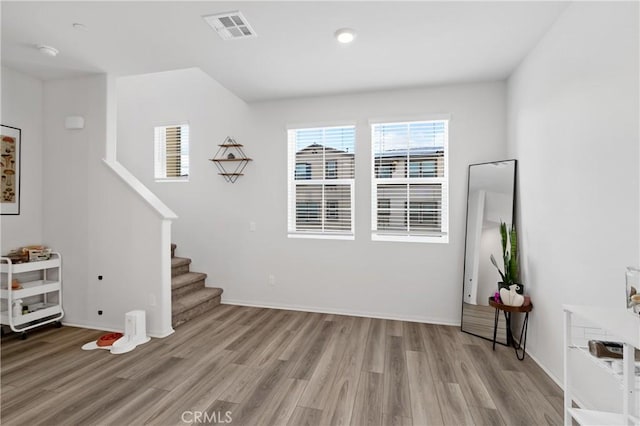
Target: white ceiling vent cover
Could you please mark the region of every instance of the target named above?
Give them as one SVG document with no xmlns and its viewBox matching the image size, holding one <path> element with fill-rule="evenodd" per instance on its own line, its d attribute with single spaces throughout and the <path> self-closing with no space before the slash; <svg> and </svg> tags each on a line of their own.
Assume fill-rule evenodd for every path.
<svg viewBox="0 0 640 426">
<path fill-rule="evenodd" d="M 205 21 L 216 31 L 223 40 L 238 39 L 245 38 L 256 37 L 257 35 L 240 11 L 204 16 Z"/>
</svg>

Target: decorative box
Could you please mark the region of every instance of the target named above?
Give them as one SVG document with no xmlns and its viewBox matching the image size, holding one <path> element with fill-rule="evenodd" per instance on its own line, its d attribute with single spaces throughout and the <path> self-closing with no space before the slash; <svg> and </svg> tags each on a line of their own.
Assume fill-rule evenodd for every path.
<svg viewBox="0 0 640 426">
<path fill-rule="evenodd" d="M 29 257 L 29 261 L 39 261 L 46 260 L 50 259 L 51 255 L 51 249 L 30 249 L 29 251 L 28 249 Z"/>
</svg>

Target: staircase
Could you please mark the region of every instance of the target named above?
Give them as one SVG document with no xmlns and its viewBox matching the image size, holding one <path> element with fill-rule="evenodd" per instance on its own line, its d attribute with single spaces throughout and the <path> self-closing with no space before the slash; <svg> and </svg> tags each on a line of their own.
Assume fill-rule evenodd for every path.
<svg viewBox="0 0 640 426">
<path fill-rule="evenodd" d="M 176 327 L 193 318 L 209 311 L 219 305 L 221 300 L 222 288 L 215 288 L 205 287 L 206 274 L 190 271 L 191 258 L 175 257 L 176 244 L 171 244 L 172 294 L 172 326 Z"/>
</svg>

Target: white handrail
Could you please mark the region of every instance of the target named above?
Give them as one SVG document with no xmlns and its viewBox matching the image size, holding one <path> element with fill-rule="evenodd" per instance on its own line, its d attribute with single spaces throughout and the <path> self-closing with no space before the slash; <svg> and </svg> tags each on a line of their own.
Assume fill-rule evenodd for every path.
<svg viewBox="0 0 640 426">
<path fill-rule="evenodd" d="M 102 161 L 117 175 L 126 183 L 148 203 L 163 219 L 176 219 L 179 217 L 152 192 L 119 162 L 105 159 Z"/>
</svg>

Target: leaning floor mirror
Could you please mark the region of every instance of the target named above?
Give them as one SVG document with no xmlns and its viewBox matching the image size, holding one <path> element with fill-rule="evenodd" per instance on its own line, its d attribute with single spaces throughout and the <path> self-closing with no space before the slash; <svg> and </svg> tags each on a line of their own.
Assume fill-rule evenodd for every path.
<svg viewBox="0 0 640 426">
<path fill-rule="evenodd" d="M 462 331 L 488 339 L 493 340 L 494 332 L 495 309 L 489 306 L 488 300 L 497 290 L 497 282 L 500 281 L 500 276 L 490 260 L 491 253 L 500 260 L 502 251 L 499 227 L 502 221 L 510 227 L 514 219 L 516 164 L 516 160 L 502 161 L 470 165 L 469 169 L 464 273 L 462 313 Z M 496 342 L 507 345 L 506 320 L 500 315 L 497 329 Z"/>
</svg>

